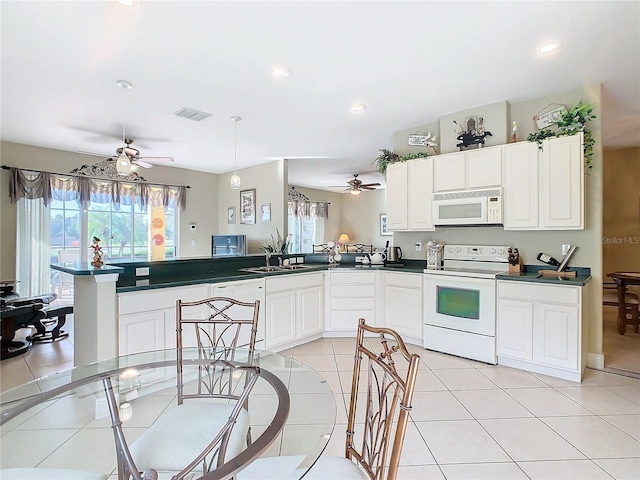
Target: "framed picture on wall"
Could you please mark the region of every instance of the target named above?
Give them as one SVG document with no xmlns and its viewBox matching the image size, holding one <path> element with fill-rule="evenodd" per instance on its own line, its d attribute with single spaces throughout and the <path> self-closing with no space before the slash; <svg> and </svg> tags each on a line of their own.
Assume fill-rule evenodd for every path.
<svg viewBox="0 0 640 480">
<path fill-rule="evenodd" d="M 389 236 L 393 235 L 393 232 L 387 230 L 387 215 L 385 214 L 380 214 L 380 235 L 383 236 Z"/>
<path fill-rule="evenodd" d="M 248 190 L 240 191 L 240 224 L 256 224 L 256 190 L 254 189 Z"/>
<path fill-rule="evenodd" d="M 235 208 L 236 207 L 230 207 L 228 208 L 227 219 L 227 223 L 230 224 L 234 224 L 236 223 Z"/>
<path fill-rule="evenodd" d="M 271 208 L 270 204 L 262 204 L 261 207 L 261 222 L 271 222 Z"/>
</svg>

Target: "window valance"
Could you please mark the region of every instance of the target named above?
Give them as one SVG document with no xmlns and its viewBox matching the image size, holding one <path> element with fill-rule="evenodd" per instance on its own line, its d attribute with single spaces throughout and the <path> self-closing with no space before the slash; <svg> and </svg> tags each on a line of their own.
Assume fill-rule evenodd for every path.
<svg viewBox="0 0 640 480">
<path fill-rule="evenodd" d="M 49 205 L 52 199 L 64 201 L 75 200 L 85 209 L 91 202 L 100 203 L 112 203 L 116 205 L 139 205 L 144 211 L 149 206 L 158 206 L 184 209 L 186 205 L 186 186 L 176 186 L 94 178 L 59 174 L 48 172 L 24 170 L 11 167 L 2 167 L 10 171 L 10 186 L 9 191 L 11 202 L 15 203 L 21 198 L 32 199 L 43 198 L 45 205 Z"/>
<path fill-rule="evenodd" d="M 288 196 L 288 215 L 303 217 L 313 217 L 328 218 L 329 214 L 329 203 L 325 202 L 311 202 L 308 197 L 302 193 L 296 190 L 294 186 L 290 186 Z"/>
</svg>

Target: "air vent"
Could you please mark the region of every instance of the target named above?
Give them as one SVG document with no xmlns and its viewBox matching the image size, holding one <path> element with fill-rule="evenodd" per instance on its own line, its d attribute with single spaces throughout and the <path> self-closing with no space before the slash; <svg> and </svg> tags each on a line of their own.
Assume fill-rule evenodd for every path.
<svg viewBox="0 0 640 480">
<path fill-rule="evenodd" d="M 176 116 L 188 119 L 195 121 L 201 121 L 211 116 L 211 114 L 190 108 L 185 107 L 174 113 Z"/>
</svg>

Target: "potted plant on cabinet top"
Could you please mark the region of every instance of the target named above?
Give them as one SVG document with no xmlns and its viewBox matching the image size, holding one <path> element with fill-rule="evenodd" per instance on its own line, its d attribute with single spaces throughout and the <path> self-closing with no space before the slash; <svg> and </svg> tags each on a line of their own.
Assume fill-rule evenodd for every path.
<svg viewBox="0 0 640 480">
<path fill-rule="evenodd" d="M 395 163 L 404 162 L 418 158 L 425 158 L 429 156 L 427 152 L 417 152 L 401 156 L 387 149 L 378 149 L 381 153 L 373 160 L 372 165 L 376 170 L 384 175 L 386 172 L 388 165 Z"/>
</svg>

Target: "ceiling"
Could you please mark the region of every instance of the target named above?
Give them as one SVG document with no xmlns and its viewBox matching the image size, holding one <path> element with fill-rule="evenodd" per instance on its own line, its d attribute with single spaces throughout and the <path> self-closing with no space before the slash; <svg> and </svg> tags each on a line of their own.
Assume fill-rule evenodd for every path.
<svg viewBox="0 0 640 480">
<path fill-rule="evenodd" d="M 493 2 L 309 1 L 289 2 L 137 1 L 129 8 L 112 0 L 76 2 L 1 1 L 1 140 L 70 151 L 112 154 L 121 144 L 123 127 L 143 156 L 173 156 L 177 167 L 220 173 L 234 170 L 234 114 L 243 118 L 237 125 L 237 168 L 289 158 L 289 184 L 326 189 L 331 185 L 345 184 L 357 172 L 365 183 L 383 180 L 370 166 L 380 148 L 392 148 L 392 132 L 434 122 L 445 114 L 500 101 L 518 102 L 600 83 L 603 89 L 603 143 L 605 147 L 640 146 L 640 2 Z M 210 113 L 210 118 L 196 123 L 173 115 L 184 106 Z M 560 48 L 545 58 L 536 53 L 536 47 L 545 40 L 560 40 Z M 280 65 L 291 70 L 287 78 L 274 78 L 269 70 Z M 115 84 L 120 78 L 130 81 L 134 88 L 125 92 Z M 349 110 L 352 103 L 365 104 L 367 109 L 357 114 Z"/>
</svg>

